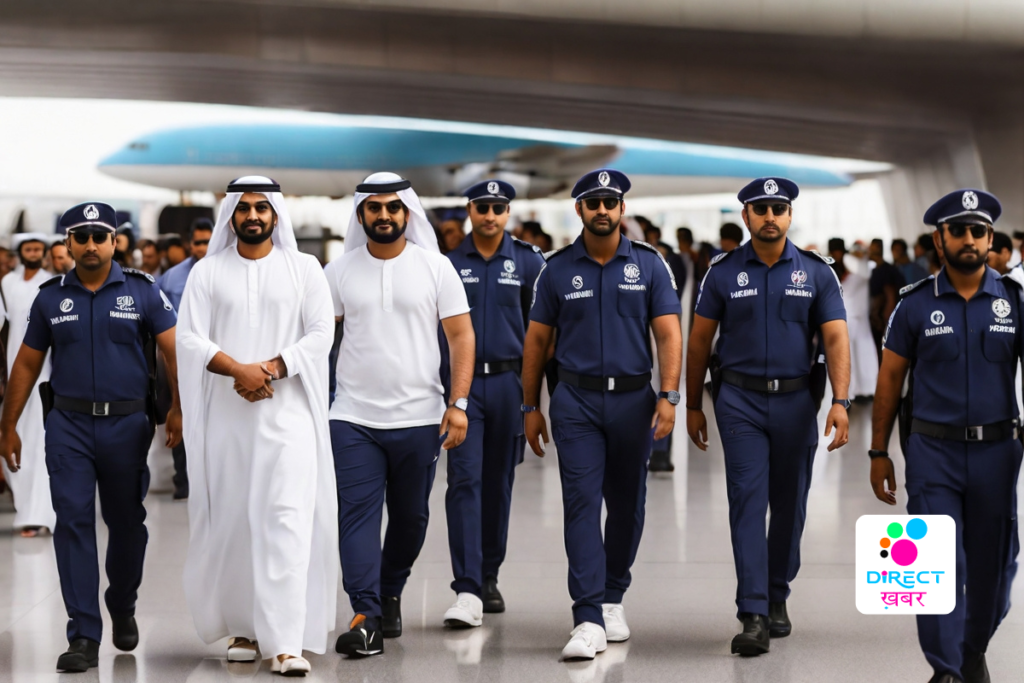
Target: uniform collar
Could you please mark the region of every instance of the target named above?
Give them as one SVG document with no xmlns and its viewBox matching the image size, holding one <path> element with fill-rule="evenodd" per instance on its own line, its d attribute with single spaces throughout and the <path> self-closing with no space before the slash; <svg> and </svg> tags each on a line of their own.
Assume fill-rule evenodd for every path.
<svg viewBox="0 0 1024 683">
<path fill-rule="evenodd" d="M 112 283 L 118 282 L 125 283 L 126 277 L 120 265 L 116 262 L 112 260 L 110 271 L 107 278 L 101 286 L 96 291 L 98 292 Z M 91 291 L 84 287 L 77 275 L 77 268 L 72 268 L 62 279 L 61 286 L 75 285 L 87 291 Z"/>
<path fill-rule="evenodd" d="M 593 260 L 587 253 L 584 241 L 584 234 L 582 231 L 572 245 L 572 252 L 574 260 L 582 258 Z M 631 241 L 624 235 L 620 235 L 620 241 L 613 259 L 620 256 L 629 257 L 632 251 Z"/>
<path fill-rule="evenodd" d="M 749 239 L 737 249 L 741 250 L 744 261 L 755 261 L 759 263 L 764 263 L 757 254 L 752 245 L 752 239 Z M 796 257 L 797 249 L 786 236 L 786 242 L 782 253 L 778 262 L 792 260 Z"/>
<path fill-rule="evenodd" d="M 1006 294 L 999 290 L 998 283 L 1000 277 L 996 271 L 986 265 L 984 275 L 979 290 L 994 297 L 1002 297 Z M 944 265 L 938 274 L 935 278 L 934 290 L 936 296 L 951 294 L 958 294 L 948 277 L 947 271 Z"/>
<path fill-rule="evenodd" d="M 498 249 L 492 258 L 500 256 L 504 258 L 513 258 L 513 238 L 505 231 Z M 460 245 L 454 250 L 467 256 L 472 254 L 484 258 L 477 249 L 473 240 L 473 235 L 471 231 L 464 239 Z"/>
</svg>

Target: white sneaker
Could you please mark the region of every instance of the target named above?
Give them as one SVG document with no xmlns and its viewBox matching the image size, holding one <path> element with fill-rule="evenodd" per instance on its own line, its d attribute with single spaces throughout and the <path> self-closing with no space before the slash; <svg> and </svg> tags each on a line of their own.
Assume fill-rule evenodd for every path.
<svg viewBox="0 0 1024 683">
<path fill-rule="evenodd" d="M 304 658 L 300 656 L 287 658 L 282 663 L 276 656 L 272 658 L 271 669 L 271 673 L 277 673 L 283 676 L 290 677 L 304 677 L 311 672 L 311 667 L 309 662 Z"/>
<path fill-rule="evenodd" d="M 625 619 L 623 606 L 620 604 L 603 604 L 602 609 L 605 626 L 606 636 L 608 642 L 624 642 L 630 638 L 630 631 Z"/>
<path fill-rule="evenodd" d="M 562 651 L 562 660 L 594 659 L 597 653 L 604 652 L 607 648 L 606 631 L 598 625 L 591 622 L 584 622 L 577 626 L 571 633 L 571 638 Z"/>
<path fill-rule="evenodd" d="M 480 598 L 470 593 L 459 593 L 456 602 L 447 611 L 444 616 L 444 625 L 451 628 L 462 628 L 477 627 L 482 625 L 483 604 Z"/>
</svg>

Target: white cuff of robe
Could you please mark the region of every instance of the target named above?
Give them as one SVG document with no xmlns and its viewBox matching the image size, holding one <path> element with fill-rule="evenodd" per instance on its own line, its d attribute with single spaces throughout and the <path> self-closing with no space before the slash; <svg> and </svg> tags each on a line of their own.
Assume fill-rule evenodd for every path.
<svg viewBox="0 0 1024 683">
<path fill-rule="evenodd" d="M 286 367 L 286 372 L 288 377 L 300 376 L 299 364 L 294 358 L 294 352 L 291 346 L 281 351 L 280 356 Z"/>
</svg>

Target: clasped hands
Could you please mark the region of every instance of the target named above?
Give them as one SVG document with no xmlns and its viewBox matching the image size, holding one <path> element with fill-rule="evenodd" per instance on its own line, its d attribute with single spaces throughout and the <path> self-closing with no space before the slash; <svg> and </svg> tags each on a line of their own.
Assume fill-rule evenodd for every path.
<svg viewBox="0 0 1024 683">
<path fill-rule="evenodd" d="M 254 363 L 236 365 L 231 375 L 235 381 L 234 390 L 243 398 L 250 402 L 255 402 L 273 397 L 274 391 L 271 382 L 287 375 L 285 364 L 279 357 L 271 360 Z"/>
</svg>

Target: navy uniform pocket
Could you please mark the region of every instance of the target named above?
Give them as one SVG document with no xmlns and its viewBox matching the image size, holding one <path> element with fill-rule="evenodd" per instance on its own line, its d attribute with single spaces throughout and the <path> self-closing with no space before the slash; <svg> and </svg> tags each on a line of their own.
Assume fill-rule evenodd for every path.
<svg viewBox="0 0 1024 683">
<path fill-rule="evenodd" d="M 782 320 L 792 322 L 802 323 L 806 324 L 808 321 L 812 299 L 807 297 L 791 296 L 784 295 L 782 298 L 780 316 Z"/>
<path fill-rule="evenodd" d="M 996 362 L 1010 361 L 1013 357 L 1013 343 L 1015 335 L 1011 333 L 1001 332 L 984 331 L 982 334 L 982 346 L 983 354 L 988 360 Z"/>
<path fill-rule="evenodd" d="M 503 284 L 499 283 L 495 285 L 497 291 L 496 294 L 497 301 L 500 306 L 504 306 L 520 308 L 521 304 L 520 293 L 520 287 L 512 284 Z"/>
<path fill-rule="evenodd" d="M 55 344 L 64 344 L 76 342 L 83 338 L 83 333 L 80 321 L 76 320 L 52 324 L 51 330 Z"/>
<path fill-rule="evenodd" d="M 744 297 L 737 299 L 732 299 L 727 302 L 725 307 L 726 311 L 723 322 L 734 324 L 746 322 L 752 319 L 754 311 L 754 300 L 758 297 Z"/>
<path fill-rule="evenodd" d="M 918 358 L 925 361 L 938 362 L 955 360 L 960 355 L 959 335 L 948 333 L 929 337 L 922 337 L 919 342 L 918 349 Z"/>
<path fill-rule="evenodd" d="M 646 292 L 640 291 L 619 290 L 617 305 L 619 315 L 625 317 L 631 317 L 635 318 L 644 316 L 647 306 L 647 299 Z"/>
<path fill-rule="evenodd" d="M 109 335 L 113 342 L 124 344 L 131 344 L 135 343 L 138 337 L 138 322 L 133 320 L 120 319 L 112 318 L 109 322 Z"/>
</svg>

